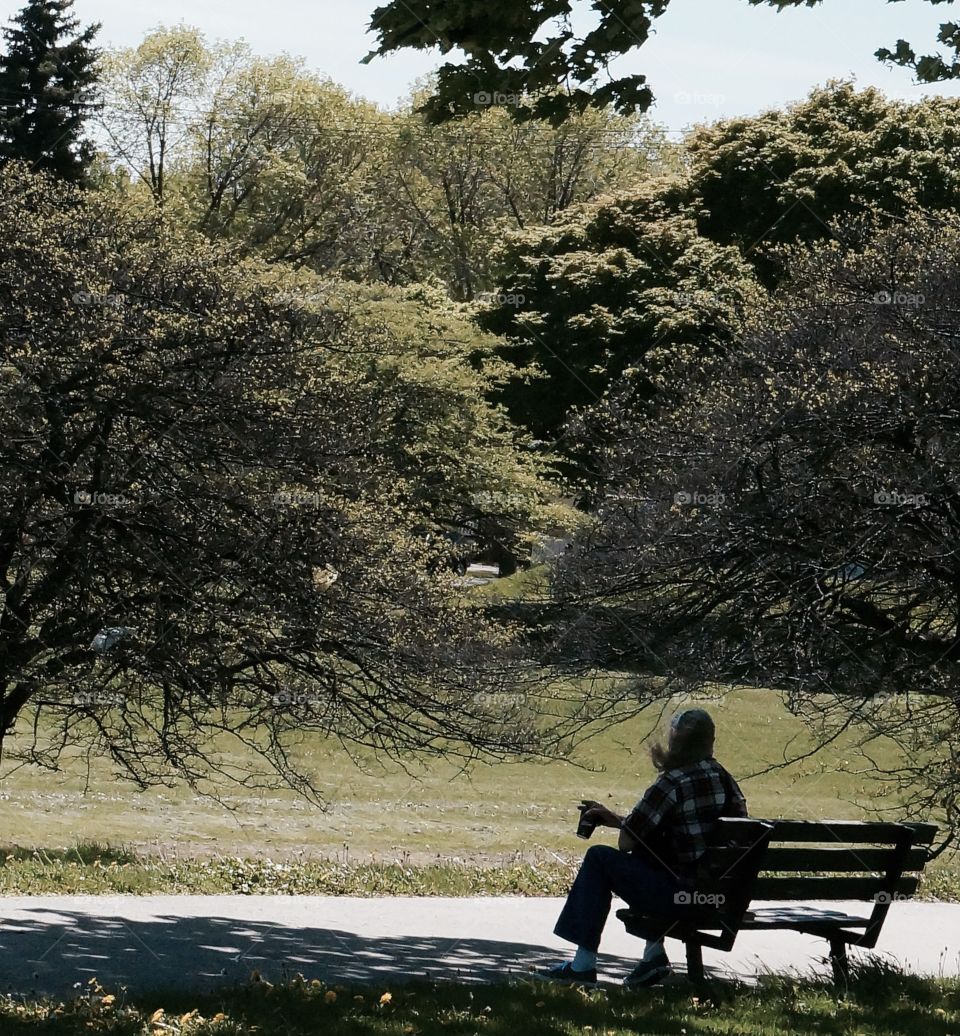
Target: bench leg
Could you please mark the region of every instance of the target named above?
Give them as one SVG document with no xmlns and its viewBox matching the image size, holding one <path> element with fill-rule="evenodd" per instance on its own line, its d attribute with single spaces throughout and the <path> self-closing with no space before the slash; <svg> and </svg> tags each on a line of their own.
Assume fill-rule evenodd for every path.
<svg viewBox="0 0 960 1036">
<path fill-rule="evenodd" d="M 705 977 L 703 968 L 702 957 L 702 946 L 697 942 L 690 940 L 685 943 L 688 978 L 695 982 L 703 982 Z"/>
<path fill-rule="evenodd" d="M 840 938 L 830 938 L 830 961 L 832 966 L 834 982 L 839 986 L 846 986 L 849 982 L 849 967 L 845 941 Z"/>
</svg>

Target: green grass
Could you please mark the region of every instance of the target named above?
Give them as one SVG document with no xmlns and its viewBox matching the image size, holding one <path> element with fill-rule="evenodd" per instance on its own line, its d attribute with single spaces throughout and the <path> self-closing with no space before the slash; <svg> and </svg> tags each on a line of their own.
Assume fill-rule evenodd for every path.
<svg viewBox="0 0 960 1036">
<path fill-rule="evenodd" d="M 100 854 L 89 844 L 74 850 L 0 849 L 0 895 L 184 894 L 376 896 L 565 896 L 579 864 L 579 857 L 536 862 L 508 861 L 499 864 L 441 861 L 413 866 L 407 861 L 352 861 L 348 859 L 306 859 L 284 862 L 261 858 L 212 857 L 173 859 L 143 856 L 103 847 Z M 940 867 L 926 874 L 917 897 L 937 901 L 960 901 L 960 867 Z"/>
<path fill-rule="evenodd" d="M 934 981 L 905 976 L 881 964 L 870 963 L 857 970 L 848 989 L 840 992 L 825 983 L 770 978 L 754 988 L 716 983 L 699 989 L 684 983 L 652 990 L 628 991 L 617 988 L 583 991 L 528 982 L 491 986 L 440 984 L 358 989 L 332 987 L 298 976 L 274 986 L 254 974 L 245 987 L 199 997 L 185 994 L 130 999 L 103 990 L 95 981 L 70 1004 L 0 996 L 0 1030 L 6 1036 L 70 1035 L 84 1033 L 142 1036 L 170 1033 L 188 1036 L 307 1036 L 312 1033 L 327 1036 L 464 1036 L 481 1033 L 485 1036 L 623 1036 L 640 1033 L 709 1036 L 946 1036 L 960 1032 L 960 984 L 956 981 Z"/>
<path fill-rule="evenodd" d="M 0 851 L 0 895 L 79 894 L 193 894 L 377 896 L 381 895 L 460 896 L 480 895 L 565 896 L 575 872 L 576 862 L 518 863 L 482 866 L 452 862 L 412 866 L 402 861 L 363 862 L 344 860 L 306 860 L 283 862 L 260 858 L 219 857 L 168 859 L 111 851 L 83 862 L 75 852 L 16 849 Z M 90 847 L 81 855 L 91 856 Z"/>
<path fill-rule="evenodd" d="M 487 584 L 471 588 L 471 595 L 493 601 L 500 601 L 524 599 L 541 599 L 545 597 L 549 588 L 548 581 L 548 565 L 537 565 L 527 569 L 519 569 L 510 575 L 490 580 Z"/>
<path fill-rule="evenodd" d="M 248 791 L 223 786 L 219 802 L 183 787 L 140 790 L 116 780 L 104 760 L 65 755 L 60 773 L 26 767 L 0 775 L 4 818 L 3 840 L 9 846 L 57 847 L 61 857 L 70 846 L 86 843 L 124 847 L 138 859 L 175 866 L 187 860 L 256 855 L 290 863 L 320 860 L 420 868 L 440 862 L 478 869 L 557 864 L 583 855 L 583 843 L 575 837 L 576 802 L 587 796 L 626 812 L 654 777 L 647 749 L 651 734 L 661 729 L 659 711 L 650 711 L 585 744 L 573 760 L 476 765 L 467 775 L 453 762 L 389 764 L 369 752 L 354 763 L 334 741 L 314 739 L 300 753 L 329 804 L 323 811 L 288 791 Z M 708 704 L 718 723 L 717 755 L 742 782 L 753 816 L 868 819 L 870 803 L 890 803 L 888 790 L 875 779 L 875 768 L 857 753 L 850 739 L 838 741 L 819 756 L 751 779 L 747 775 L 802 753 L 810 742 L 803 724 L 785 710 L 777 693 L 760 690 L 735 690 Z M 897 762 L 896 747 L 877 742 L 870 749 L 880 766 Z M 239 767 L 250 760 L 225 752 L 225 761 Z M 76 857 L 67 852 L 65 867 Z"/>
</svg>

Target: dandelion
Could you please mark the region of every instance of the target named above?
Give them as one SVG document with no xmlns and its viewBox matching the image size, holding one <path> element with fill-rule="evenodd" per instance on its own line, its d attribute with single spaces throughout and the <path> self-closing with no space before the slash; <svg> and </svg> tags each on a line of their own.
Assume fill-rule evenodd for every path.
<svg viewBox="0 0 960 1036">
<path fill-rule="evenodd" d="M 324 999 L 327 1004 L 332 1004 L 336 1002 L 337 998 L 337 993 L 333 990 L 328 990 L 325 995 Z"/>
<path fill-rule="evenodd" d="M 380 997 L 379 1004 L 384 1005 L 389 1004 L 392 1000 L 392 995 L 390 992 L 386 992 Z"/>
<path fill-rule="evenodd" d="M 108 994 L 101 999 L 101 1004 L 105 1006 L 111 1006 L 115 1001 L 115 995 L 111 994 Z"/>
</svg>

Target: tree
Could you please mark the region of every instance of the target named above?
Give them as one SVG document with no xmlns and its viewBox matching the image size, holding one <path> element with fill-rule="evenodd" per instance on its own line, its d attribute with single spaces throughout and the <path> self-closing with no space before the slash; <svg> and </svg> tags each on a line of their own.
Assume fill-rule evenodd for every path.
<svg viewBox="0 0 960 1036">
<path fill-rule="evenodd" d="M 751 268 L 734 245 L 718 245 L 699 232 L 696 212 L 685 209 L 672 182 L 654 181 L 634 191 L 575 208 L 550 226 L 510 235 L 502 252 L 499 292 L 478 317 L 483 327 L 507 338 L 511 346 L 502 353 L 516 371 L 500 396 L 514 419 L 545 441 L 557 440 L 573 410 L 593 406 L 624 375 L 633 401 L 642 405 L 656 394 L 679 354 L 722 351 L 729 346 L 758 290 Z M 568 457 L 578 436 L 565 439 Z"/>
<path fill-rule="evenodd" d="M 143 785 L 183 777 L 196 783 L 210 772 L 252 788 L 281 779 L 309 793 L 309 775 L 299 772 L 290 754 L 299 740 L 319 731 L 393 755 L 414 751 L 496 756 L 558 743 L 518 702 L 515 690 L 529 668 L 506 628 L 492 625 L 452 578 L 450 545 L 429 532 L 432 502 L 409 491 L 413 464 L 395 465 L 396 443 L 382 438 L 396 426 L 382 382 L 358 368 L 347 378 L 341 359 L 367 349 L 368 329 L 327 308 L 304 304 L 280 268 L 237 256 L 164 219 L 127 213 L 125 200 L 69 188 L 10 165 L 0 181 L 0 435 L 0 572 L 0 733 L 13 756 L 53 767 L 63 745 L 87 747 L 111 758 L 120 774 Z M 224 762 L 224 737 L 257 751 L 265 766 L 241 774 Z M 437 412 L 425 378 L 419 390 L 427 420 Z M 558 724 L 575 730 L 582 722 L 573 708 Z M 414 418 L 408 432 L 415 443 L 424 434 Z"/>
<path fill-rule="evenodd" d="M 661 158 L 663 135 L 639 118 L 592 111 L 555 129 L 538 122 L 519 127 L 499 110 L 487 111 L 452 127 L 430 127 L 410 104 L 394 114 L 383 113 L 287 57 L 260 58 L 242 44 L 208 44 L 197 30 L 181 27 L 151 32 L 139 47 L 110 53 L 105 61 L 103 120 L 111 159 L 126 168 L 158 204 L 174 207 L 173 217 L 191 221 L 207 235 L 269 259 L 360 280 L 381 280 L 398 286 L 426 280 L 445 283 L 456 300 L 468 300 L 493 287 L 490 254 L 504 227 L 547 222 L 572 204 L 633 182 Z"/>
<path fill-rule="evenodd" d="M 92 45 L 100 25 L 91 25 L 78 32 L 80 21 L 69 14 L 74 0 L 31 0 L 15 18 L 13 26 L 3 30 L 6 50 L 0 57 L 0 164 L 18 159 L 67 181 L 83 181 L 95 153 L 92 144 L 83 138 L 83 125 L 93 112 L 98 54 Z"/>
<path fill-rule="evenodd" d="M 242 251 L 275 261 L 327 271 L 351 264 L 366 242 L 358 242 L 358 198 L 386 117 L 289 57 L 258 58 L 246 44 L 208 43 L 197 29 L 182 26 L 150 32 L 138 47 L 111 52 L 105 61 L 103 121 L 111 159 L 125 167 L 157 206 L 172 207 L 171 218 L 191 223 L 212 239 L 223 240 Z"/>
<path fill-rule="evenodd" d="M 838 220 L 860 215 L 904 216 L 917 209 L 951 211 L 960 206 L 960 181 L 950 157 L 960 143 L 957 100 L 936 98 L 913 104 L 890 101 L 874 89 L 858 91 L 848 82 L 834 82 L 789 108 L 696 129 L 684 144 L 683 172 L 654 180 L 556 219 L 552 226 L 506 235 L 496 263 L 500 285 L 480 319 L 485 327 L 507 337 L 515 347 L 508 355 L 521 371 L 503 395 L 514 417 L 542 438 L 555 439 L 572 410 L 594 405 L 625 370 L 635 371 L 632 383 L 617 389 L 639 402 L 651 398 L 658 369 L 681 347 L 714 350 L 728 346 L 759 291 L 753 273 L 765 288 L 775 286 L 783 272 L 782 246 L 830 238 L 842 232 Z M 565 442 L 598 435 L 580 428 L 567 434 Z M 539 370 L 550 378 L 523 380 Z M 601 405 L 593 414 L 606 422 Z"/>
<path fill-rule="evenodd" d="M 449 126 L 430 126 L 415 110 L 421 91 L 413 96 L 409 109 L 396 115 L 388 129 L 390 146 L 375 187 L 370 223 L 378 228 L 377 238 L 410 243 L 393 264 L 396 278 L 405 281 L 442 278 L 457 301 L 471 300 L 494 288 L 494 249 L 505 231 L 549 224 L 573 205 L 635 183 L 662 161 L 665 145 L 661 131 L 640 119 L 617 116 L 607 111 L 592 111 L 555 128 L 539 121 L 516 125 L 502 110 L 484 111 Z"/>
<path fill-rule="evenodd" d="M 509 107 L 516 119 L 541 118 L 557 123 L 590 107 L 611 107 L 622 114 L 648 110 L 655 98 L 642 73 L 616 77 L 609 71 L 611 61 L 645 44 L 655 21 L 667 11 L 671 0 L 611 0 L 601 3 L 584 0 L 552 0 L 545 2 L 494 0 L 479 7 L 470 0 L 393 0 L 373 10 L 370 29 L 378 35 L 378 46 L 365 60 L 407 48 L 422 50 L 461 51 L 466 60 L 440 66 L 436 89 L 423 108 L 430 121 L 443 122 L 491 104 Z M 914 69 L 920 81 L 931 82 L 960 77 L 960 29 L 955 23 L 943 23 L 938 38 L 954 54 L 918 57 L 906 41 L 898 41 L 893 51 L 882 47 L 875 56 Z M 752 6 L 773 6 L 779 11 L 789 7 L 816 7 L 821 0 L 748 0 Z M 583 36 L 576 35 L 572 21 L 593 16 L 593 24 Z M 530 104 L 517 103 L 529 95 Z M 934 5 L 945 0 L 927 0 Z"/>
<path fill-rule="evenodd" d="M 918 209 L 954 211 L 960 204 L 960 181 L 951 158 L 960 143 L 960 100 L 936 97 L 913 103 L 890 100 L 873 87 L 858 91 L 851 82 L 833 81 L 796 104 L 749 118 L 736 118 L 697 128 L 688 139 L 689 177 L 681 197 L 698 211 L 701 233 L 721 244 L 736 244 L 767 284 L 776 283 L 781 267 L 776 256 L 776 246 L 818 240 L 835 234 L 837 219 L 876 212 L 898 217 Z"/>
<path fill-rule="evenodd" d="M 228 67 L 237 60 L 238 47 L 220 47 L 211 52 L 199 31 L 185 26 L 172 29 L 158 29 L 148 35 L 138 47 L 106 52 L 103 61 L 102 89 L 104 104 L 101 120 L 107 136 L 106 150 L 112 161 L 120 164 L 147 188 L 157 205 L 163 206 L 167 198 L 170 167 L 177 169 L 197 112 L 205 102 L 208 79 L 216 65 Z"/>
<path fill-rule="evenodd" d="M 542 455 L 530 449 L 529 441 L 487 397 L 509 375 L 509 367 L 497 354 L 501 341 L 477 328 L 470 306 L 450 302 L 442 289 L 419 285 L 406 288 L 358 284 L 306 277 L 299 296 L 306 304 L 328 309 L 348 321 L 363 346 L 331 354 L 327 362 L 333 378 L 369 394 L 372 419 L 366 433 L 378 446 L 364 457 L 368 477 L 379 471 L 383 481 L 391 483 L 398 500 L 417 514 L 430 537 L 465 535 L 472 541 L 472 554 L 462 560 L 475 560 L 479 552 L 508 572 L 527 556 L 533 535 L 575 525 L 576 517 L 555 500 L 557 489 L 545 478 L 551 471 Z"/>
<path fill-rule="evenodd" d="M 593 527 L 564 559 L 556 584 L 557 596 L 589 611 L 588 641 L 615 644 L 618 664 L 700 682 L 749 683 L 784 690 L 794 708 L 826 727 L 858 722 L 868 737 L 892 736 L 902 744 L 901 790 L 921 808 L 944 810 L 955 823 L 960 817 L 956 761 L 960 735 L 960 561 L 956 548 L 960 519 L 960 389 L 954 375 L 960 306 L 960 224 L 955 216 L 933 218 L 917 213 L 879 229 L 866 219 L 844 228 L 843 243 L 828 241 L 792 255 L 789 277 L 730 354 L 689 373 L 683 398 L 650 420 L 622 411 L 618 438 L 606 447 L 607 494 Z"/>
</svg>

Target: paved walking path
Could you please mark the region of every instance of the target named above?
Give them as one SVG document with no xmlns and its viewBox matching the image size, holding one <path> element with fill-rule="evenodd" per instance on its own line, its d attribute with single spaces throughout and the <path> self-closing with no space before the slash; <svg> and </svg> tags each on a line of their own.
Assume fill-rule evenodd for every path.
<svg viewBox="0 0 960 1036">
<path fill-rule="evenodd" d="M 569 947 L 551 934 L 562 901 L 548 898 L 379 898 L 252 896 L 0 897 L 0 991 L 64 995 L 94 975 L 109 989 L 122 984 L 140 992 L 174 987 L 200 990 L 246 980 L 254 968 L 271 980 L 287 971 L 338 983 L 372 983 L 384 988 L 410 978 L 479 981 L 526 977 L 530 970 L 569 956 Z M 960 975 L 960 905 L 909 902 L 892 906 L 877 951 L 921 974 Z M 825 941 L 793 933 L 746 932 L 729 955 L 705 951 L 705 964 L 716 973 L 751 978 L 761 971 L 824 973 Z M 642 946 L 612 916 L 605 933 L 600 966 L 603 979 L 617 982 L 631 966 Z M 679 965 L 683 960 L 682 944 L 668 939 L 667 948 Z M 856 911 L 860 904 L 829 904 L 829 908 Z"/>
</svg>

